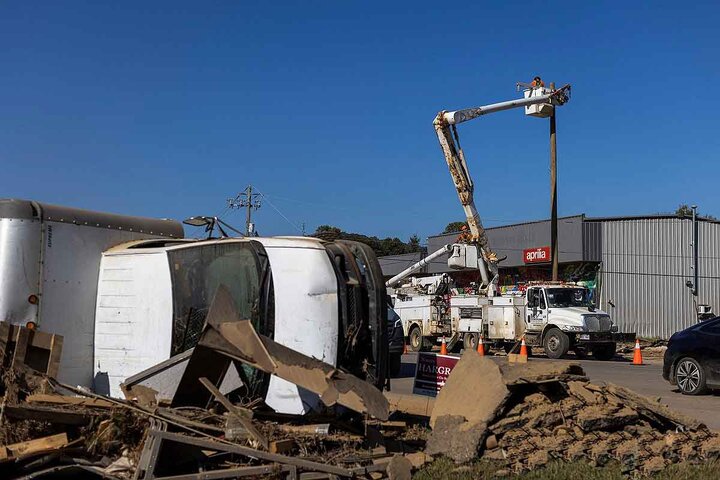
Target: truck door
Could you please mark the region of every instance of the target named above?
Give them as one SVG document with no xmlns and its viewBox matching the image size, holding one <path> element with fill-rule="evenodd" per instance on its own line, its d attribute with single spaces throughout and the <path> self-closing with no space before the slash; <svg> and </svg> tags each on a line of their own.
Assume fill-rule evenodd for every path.
<svg viewBox="0 0 720 480">
<path fill-rule="evenodd" d="M 539 288 L 530 288 L 527 293 L 527 322 L 532 330 L 541 329 L 547 322 L 548 309 L 543 289 Z"/>
</svg>

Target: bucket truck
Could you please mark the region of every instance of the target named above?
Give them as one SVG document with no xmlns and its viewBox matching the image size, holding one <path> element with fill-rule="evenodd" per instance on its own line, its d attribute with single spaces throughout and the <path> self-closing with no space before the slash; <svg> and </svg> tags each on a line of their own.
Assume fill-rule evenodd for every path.
<svg viewBox="0 0 720 480">
<path fill-rule="evenodd" d="M 407 288 L 400 289 L 395 296 L 395 309 L 402 319 L 413 350 L 423 348 L 425 339 L 436 340 L 438 336 L 450 336 L 450 348 L 461 339 L 465 347 L 475 349 L 481 335 L 488 343 L 509 349 L 524 336 L 529 346 L 542 346 L 549 357 L 558 359 L 570 349 L 586 345 L 598 359 L 609 359 L 615 354 L 615 345 L 612 334 L 616 329 L 607 313 L 595 310 L 589 302 L 587 289 L 569 284 L 534 284 L 523 297 L 497 296 L 498 259 L 491 249 L 474 201 L 474 186 L 459 139 L 457 125 L 491 113 L 523 107 L 526 115 L 544 118 L 551 115 L 555 107 L 563 105 L 570 99 L 570 84 L 554 90 L 545 88 L 538 76 L 535 81 L 524 90 L 524 98 L 473 108 L 453 111 L 442 111 L 434 118 L 433 125 L 460 201 L 465 212 L 470 235 L 461 235 L 458 242 L 444 247 L 389 280 L 386 286 L 391 287 L 433 259 L 448 254 L 448 267 L 459 269 L 466 268 L 478 269 L 480 278 L 477 292 L 469 295 L 449 295 L 451 288 L 431 293 L 429 299 L 407 293 Z M 426 309 L 418 308 L 422 303 L 427 304 Z"/>
</svg>

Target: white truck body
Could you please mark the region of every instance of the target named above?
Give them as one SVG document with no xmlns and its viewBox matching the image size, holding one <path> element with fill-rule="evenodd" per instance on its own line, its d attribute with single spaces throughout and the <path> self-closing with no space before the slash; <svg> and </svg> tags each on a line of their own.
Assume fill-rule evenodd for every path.
<svg viewBox="0 0 720 480">
<path fill-rule="evenodd" d="M 0 199 L 0 320 L 19 325 L 33 324 L 41 331 L 63 335 L 64 345 L 58 379 L 65 383 L 90 387 L 93 379 L 93 343 L 98 275 L 101 253 L 112 246 L 135 239 L 174 238 L 183 236 L 182 225 L 175 221 L 123 216 L 64 207 L 25 200 Z M 38 300 L 31 304 L 31 296 Z"/>
<path fill-rule="evenodd" d="M 278 343 L 335 366 L 339 357 L 339 341 L 348 332 L 341 332 L 340 315 L 342 298 L 339 275 L 324 242 L 310 237 L 253 237 L 170 243 L 160 246 L 136 242 L 114 248 L 102 255 L 95 336 L 95 369 L 96 387 L 104 385 L 110 395 L 122 396 L 120 384 L 128 378 L 194 346 L 192 342 L 184 343 L 187 335 L 199 335 L 207 309 L 217 287 L 222 283 L 230 288 L 241 313 L 251 318 L 259 333 L 270 336 Z M 318 406 L 318 396 L 274 376 L 269 379 L 264 401 L 277 412 L 303 415 Z M 269 263 L 271 295 L 263 295 L 262 275 L 256 276 L 250 262 L 253 252 L 259 252 Z M 179 326 L 186 329 L 181 339 L 177 334 Z M 268 305 L 257 305 L 258 298 L 267 300 Z M 383 299 L 384 319 L 388 314 Z M 199 313 L 195 327 L 189 327 Z M 191 286 L 192 294 L 186 292 Z"/>
</svg>

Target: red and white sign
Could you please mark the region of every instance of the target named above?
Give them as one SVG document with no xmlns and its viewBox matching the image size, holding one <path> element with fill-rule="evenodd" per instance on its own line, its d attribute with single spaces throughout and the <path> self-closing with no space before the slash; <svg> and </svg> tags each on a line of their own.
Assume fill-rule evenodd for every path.
<svg viewBox="0 0 720 480">
<path fill-rule="evenodd" d="M 549 246 L 545 246 L 529 249 L 523 250 L 523 259 L 525 264 L 532 263 L 545 263 L 551 261 L 551 254 Z"/>
<path fill-rule="evenodd" d="M 413 393 L 415 394 L 431 396 L 435 397 L 439 391 L 445 384 L 447 378 L 457 363 L 459 359 L 458 357 L 422 352 L 419 352 L 418 357 L 413 388 Z"/>
</svg>

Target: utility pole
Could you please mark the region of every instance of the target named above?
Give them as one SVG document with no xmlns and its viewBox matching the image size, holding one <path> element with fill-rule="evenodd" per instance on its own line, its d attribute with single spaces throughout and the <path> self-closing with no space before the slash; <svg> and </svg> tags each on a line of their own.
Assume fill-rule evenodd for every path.
<svg viewBox="0 0 720 480">
<path fill-rule="evenodd" d="M 559 260 L 558 245 L 558 227 L 557 204 L 557 157 L 556 134 L 556 127 L 555 106 L 550 116 L 550 184 L 551 194 L 551 249 L 552 271 L 552 281 L 558 281 L 558 264 Z M 550 89 L 555 90 L 555 84 L 550 82 Z"/>
<path fill-rule="evenodd" d="M 252 185 L 248 185 L 244 192 L 239 193 L 235 198 L 228 199 L 228 208 L 235 209 L 246 208 L 246 236 L 251 236 L 255 229 L 251 219 L 251 213 L 253 209 L 258 210 L 261 206 L 261 202 L 259 198 L 261 195 L 258 193 L 253 193 Z"/>
</svg>

